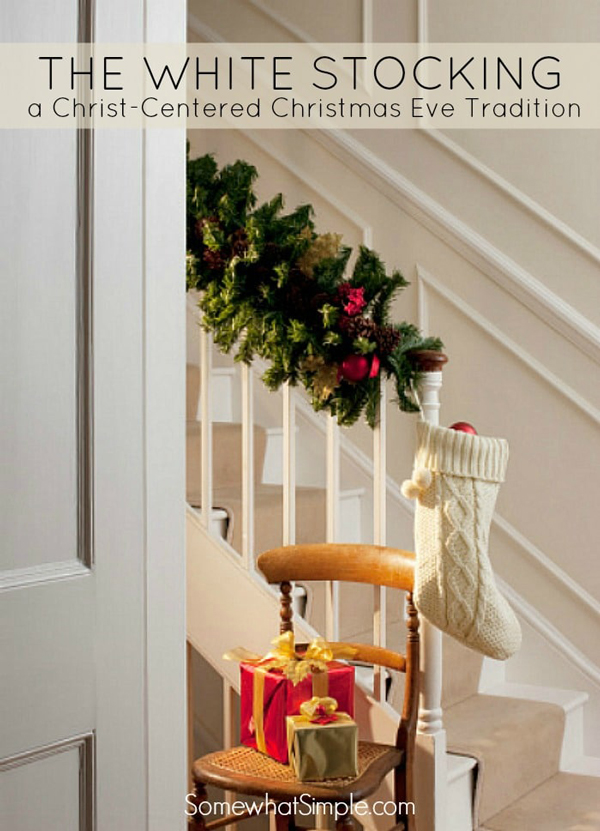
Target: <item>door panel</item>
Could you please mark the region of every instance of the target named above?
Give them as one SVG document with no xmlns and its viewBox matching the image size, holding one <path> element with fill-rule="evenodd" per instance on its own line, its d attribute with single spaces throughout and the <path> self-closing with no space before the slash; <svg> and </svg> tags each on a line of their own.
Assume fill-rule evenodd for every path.
<svg viewBox="0 0 600 831">
<path fill-rule="evenodd" d="M 185 143 L 178 131 L 166 131 L 158 141 L 135 130 L 104 130 L 95 135 L 60 131 L 0 131 L 0 328 L 2 340 L 0 355 L 0 779 L 0 828 L 20 831 L 159 831 L 185 827 L 185 764 L 184 475 L 184 335 Z M 96 34 L 107 42 L 141 42 L 154 31 L 164 40 L 184 38 L 185 5 L 171 0 L 95 0 Z M 12 0 L 0 7 L 0 30 L 15 41 L 66 40 L 90 29 L 92 3 L 50 2 L 43 4 Z"/>
<path fill-rule="evenodd" d="M 62 829 L 64 831 L 92 831 L 94 820 L 92 795 L 93 747 L 93 733 L 69 741 L 44 747 L 32 752 L 15 756 L 0 765 L 0 828 L 16 831 L 37 831 L 40 827 L 40 806 L 43 805 L 43 827 Z"/>
<path fill-rule="evenodd" d="M 0 573 L 20 569 L 30 570 L 43 564 L 87 558 L 87 552 L 78 552 L 78 513 L 80 509 L 78 489 L 78 458 L 87 449 L 79 446 L 77 410 L 79 395 L 77 370 L 83 344 L 78 342 L 89 326 L 89 320 L 78 321 L 78 292 L 85 290 L 86 280 L 78 267 L 77 252 L 86 241 L 78 238 L 78 140 L 74 131 L 31 131 L 12 131 L 4 137 L 0 173 L 5 194 L 11 195 L 3 221 L 4 243 L 0 251 L 0 266 L 3 283 L 3 302 L 0 308 L 2 367 L 2 400 L 0 404 L 0 438 L 3 463 L 0 469 L 0 540 Z"/>
</svg>

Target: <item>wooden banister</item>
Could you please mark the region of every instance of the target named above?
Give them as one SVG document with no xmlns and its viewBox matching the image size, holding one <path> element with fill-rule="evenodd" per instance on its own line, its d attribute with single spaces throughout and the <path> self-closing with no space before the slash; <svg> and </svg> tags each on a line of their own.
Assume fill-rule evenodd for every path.
<svg viewBox="0 0 600 831">
<path fill-rule="evenodd" d="M 415 350 L 409 354 L 415 361 L 420 371 L 425 373 L 442 371 L 445 365 L 448 361 L 448 357 L 442 352 L 434 350 Z"/>
</svg>

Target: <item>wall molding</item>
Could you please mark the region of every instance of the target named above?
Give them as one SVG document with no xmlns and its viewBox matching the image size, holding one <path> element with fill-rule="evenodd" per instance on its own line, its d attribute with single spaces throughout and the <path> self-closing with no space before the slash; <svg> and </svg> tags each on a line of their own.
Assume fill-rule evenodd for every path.
<svg viewBox="0 0 600 831">
<path fill-rule="evenodd" d="M 455 141 L 437 129 L 424 129 L 422 133 L 456 158 L 517 203 L 537 219 L 559 234 L 569 243 L 595 262 L 600 264 L 600 249 L 551 212 L 466 150 Z M 417 0 L 417 41 L 419 45 L 426 45 L 429 41 L 429 0 Z"/>
<path fill-rule="evenodd" d="M 428 287 L 451 304 L 478 327 L 523 363 L 570 403 L 577 407 L 581 412 L 600 426 L 600 411 L 595 406 L 557 376 L 543 364 L 505 334 L 488 319 L 482 315 L 460 297 L 425 270 L 417 264 L 417 276 L 419 287 L 420 325 L 426 333 L 429 328 L 427 317 L 427 298 L 424 288 Z"/>
<path fill-rule="evenodd" d="M 450 138 L 438 130 L 422 130 L 425 136 L 450 153 L 479 175 L 517 203 L 537 219 L 559 234 L 570 244 L 596 263 L 600 264 L 600 249 L 551 212 L 482 162 Z"/>
<path fill-rule="evenodd" d="M 262 0 L 247 0 L 247 3 L 265 16 L 273 23 L 281 28 L 300 43 L 310 43 L 314 40 L 309 34 L 295 24 L 291 22 L 280 13 L 272 9 Z"/>
<path fill-rule="evenodd" d="M 310 136 L 355 173 L 377 189 L 404 211 L 446 243 L 469 262 L 534 313 L 538 317 L 596 362 L 600 364 L 600 328 L 507 256 L 492 244 L 351 136 L 341 131 L 311 131 Z"/>
<path fill-rule="evenodd" d="M 0 572 L 0 592 L 5 590 L 68 579 L 90 575 L 91 571 L 80 559 L 68 560 L 70 561 L 47 563 L 35 566 L 16 569 Z"/>
<path fill-rule="evenodd" d="M 493 521 L 494 526 L 500 529 L 513 542 L 548 573 L 563 587 L 567 589 L 595 615 L 600 617 L 600 602 L 590 594 L 576 581 L 545 554 L 510 523 L 496 512 Z"/>
<path fill-rule="evenodd" d="M 89 732 L 84 734 L 73 737 L 16 754 L 0 760 L 0 775 L 4 772 L 38 762 L 66 752 L 77 752 L 79 756 L 79 831 L 96 831 L 95 780 L 95 732 Z M 42 812 L 39 817 L 44 817 Z"/>
<path fill-rule="evenodd" d="M 428 29 L 429 31 L 429 23 L 428 18 L 429 10 L 426 0 L 417 0 L 416 7 L 417 5 L 417 44 L 422 45 L 426 45 L 429 40 Z"/>
<path fill-rule="evenodd" d="M 495 578 L 499 587 L 518 614 L 522 618 L 569 663 L 573 664 L 591 683 L 600 688 L 600 668 L 584 654 L 516 591 L 497 575 Z"/>
</svg>

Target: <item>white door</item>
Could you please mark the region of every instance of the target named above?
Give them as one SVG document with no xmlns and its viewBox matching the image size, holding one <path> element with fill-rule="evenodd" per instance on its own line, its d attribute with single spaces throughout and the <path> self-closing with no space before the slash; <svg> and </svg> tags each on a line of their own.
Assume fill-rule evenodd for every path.
<svg viewBox="0 0 600 831">
<path fill-rule="evenodd" d="M 165 831 L 184 827 L 185 790 L 184 453 L 184 136 L 176 132 L 101 131 L 93 138 L 84 132 L 31 130 L 0 132 L 0 830 L 5 831 Z M 183 39 L 185 6 L 171 0 L 47 0 L 3 0 L 0 9 L 1 41 L 74 41 L 92 31 L 106 42 Z"/>
</svg>

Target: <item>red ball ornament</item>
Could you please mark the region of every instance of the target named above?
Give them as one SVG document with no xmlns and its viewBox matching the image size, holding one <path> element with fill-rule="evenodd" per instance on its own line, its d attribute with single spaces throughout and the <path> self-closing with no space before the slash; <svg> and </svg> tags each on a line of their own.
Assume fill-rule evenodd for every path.
<svg viewBox="0 0 600 831">
<path fill-rule="evenodd" d="M 341 364 L 339 373 L 342 378 L 353 383 L 359 382 L 366 378 L 370 370 L 370 364 L 367 357 L 359 355 L 350 355 L 345 358 Z"/>
<path fill-rule="evenodd" d="M 477 431 L 470 423 L 462 421 L 458 421 L 451 425 L 449 429 L 452 429 L 458 431 L 463 432 L 474 435 L 477 435 Z"/>
</svg>

